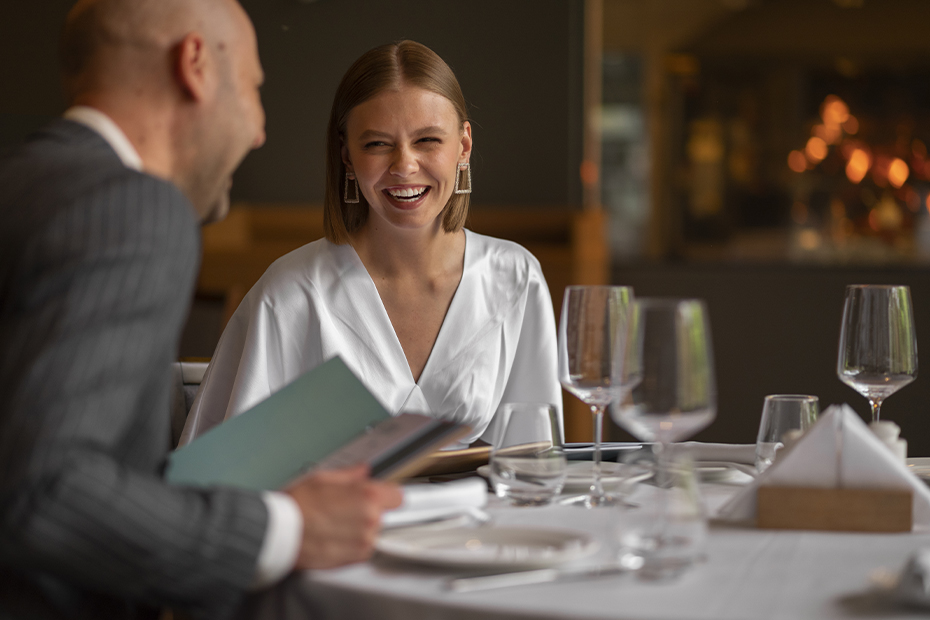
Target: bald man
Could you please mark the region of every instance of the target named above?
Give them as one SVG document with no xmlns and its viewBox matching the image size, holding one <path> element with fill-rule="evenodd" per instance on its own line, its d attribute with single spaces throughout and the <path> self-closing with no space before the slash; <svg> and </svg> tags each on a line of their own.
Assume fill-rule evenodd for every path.
<svg viewBox="0 0 930 620">
<path fill-rule="evenodd" d="M 169 444 L 169 369 L 190 301 L 199 255 L 198 223 L 225 215 L 232 173 L 246 154 L 264 142 L 264 114 L 258 94 L 263 78 L 251 22 L 235 0 L 80 0 L 68 16 L 62 43 L 64 84 L 72 104 L 61 120 L 44 129 L 0 163 L 0 349 L 0 618 L 136 618 L 157 616 L 159 608 L 170 607 L 208 618 L 230 615 L 244 591 L 274 583 L 295 568 L 332 567 L 368 557 L 384 510 L 400 503 L 398 488 L 368 480 L 363 468 L 308 476 L 282 492 L 259 494 L 232 489 L 201 490 L 168 486 L 160 476 Z"/>
</svg>

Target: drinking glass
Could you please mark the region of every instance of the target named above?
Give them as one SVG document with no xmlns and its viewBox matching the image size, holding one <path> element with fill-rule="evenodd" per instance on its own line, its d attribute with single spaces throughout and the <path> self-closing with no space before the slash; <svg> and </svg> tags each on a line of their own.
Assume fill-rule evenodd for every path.
<svg viewBox="0 0 930 620">
<path fill-rule="evenodd" d="M 716 411 L 716 393 L 710 332 L 706 306 L 703 301 L 692 299 L 638 299 L 633 303 L 629 319 L 629 334 L 625 341 L 624 383 L 633 387 L 628 395 L 614 403 L 610 411 L 615 421 L 639 439 L 652 442 L 656 460 L 655 487 L 662 491 L 669 491 L 677 485 L 678 473 L 669 456 L 668 444 L 686 438 L 706 426 L 714 419 Z M 653 524 L 639 535 L 642 540 L 638 543 L 645 554 L 661 559 L 677 556 L 682 543 L 674 530 L 672 492 L 656 494 L 657 506 L 651 507 Z"/>
<path fill-rule="evenodd" d="M 882 285 L 849 285 L 846 290 L 837 364 L 837 373 L 840 380 L 867 398 L 871 406 L 873 423 L 879 421 L 881 403 L 889 396 L 916 378 L 918 369 L 916 337 L 910 291 L 907 286 Z"/>
<path fill-rule="evenodd" d="M 559 377 L 563 387 L 590 407 L 594 420 L 593 478 L 589 493 L 578 504 L 588 507 L 611 505 L 623 501 L 603 493 L 600 470 L 603 414 L 608 404 L 625 390 L 623 367 L 628 314 L 633 295 L 632 288 L 612 286 L 568 286 L 565 291 L 559 327 Z"/>
<path fill-rule="evenodd" d="M 819 401 L 816 396 L 802 395 L 769 395 L 765 398 L 756 447 L 756 470 L 761 473 L 775 461 L 776 452 L 784 446 L 782 439 L 790 431 L 805 431 L 816 422 L 819 411 Z"/>
<path fill-rule="evenodd" d="M 616 520 L 616 539 L 619 544 L 619 564 L 632 570 L 639 570 L 640 577 L 653 579 L 673 577 L 704 558 L 707 533 L 706 513 L 699 491 L 698 479 L 690 458 L 684 456 L 667 462 L 666 483 L 662 487 L 644 486 L 638 498 L 643 502 L 642 508 L 619 511 Z"/>
<path fill-rule="evenodd" d="M 502 405 L 498 413 L 504 424 L 493 445 L 490 458 L 491 482 L 497 496 L 509 499 L 512 504 L 522 506 L 549 504 L 560 492 L 565 480 L 567 466 L 557 409 L 550 404 L 524 403 L 508 403 Z"/>
</svg>

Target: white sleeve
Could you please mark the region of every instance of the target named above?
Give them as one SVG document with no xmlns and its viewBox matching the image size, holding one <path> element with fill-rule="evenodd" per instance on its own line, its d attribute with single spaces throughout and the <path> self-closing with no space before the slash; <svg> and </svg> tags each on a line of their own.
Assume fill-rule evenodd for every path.
<svg viewBox="0 0 930 620">
<path fill-rule="evenodd" d="M 536 402 L 554 404 L 558 411 L 560 427 L 563 427 L 562 394 L 558 376 L 558 360 L 557 337 L 553 308 L 548 288 L 541 271 L 536 265 L 529 282 L 522 326 L 510 374 L 500 402 Z M 496 415 L 482 437 L 489 442 L 493 439 L 496 426 Z"/>
<path fill-rule="evenodd" d="M 263 543 L 258 557 L 253 589 L 260 589 L 274 584 L 293 570 L 300 547 L 303 530 L 303 517 L 295 501 L 288 494 L 277 492 L 263 492 L 262 497 L 268 511 L 268 525 Z"/>
</svg>

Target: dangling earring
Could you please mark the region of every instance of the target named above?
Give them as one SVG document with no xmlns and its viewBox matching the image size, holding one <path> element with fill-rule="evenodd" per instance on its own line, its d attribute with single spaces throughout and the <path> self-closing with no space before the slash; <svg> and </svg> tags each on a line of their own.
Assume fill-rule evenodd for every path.
<svg viewBox="0 0 930 620">
<path fill-rule="evenodd" d="M 472 185 L 470 163 L 468 162 L 460 162 L 457 166 L 456 176 L 454 190 L 454 194 L 470 194 L 472 191 Z M 464 180 L 464 186 L 460 183 L 460 179 Z"/>
<path fill-rule="evenodd" d="M 356 204 L 360 202 L 359 195 L 359 187 L 355 175 L 347 172 L 345 176 L 344 202 L 348 204 Z M 352 199 L 349 195 L 349 182 L 351 178 L 354 190 Z"/>
</svg>

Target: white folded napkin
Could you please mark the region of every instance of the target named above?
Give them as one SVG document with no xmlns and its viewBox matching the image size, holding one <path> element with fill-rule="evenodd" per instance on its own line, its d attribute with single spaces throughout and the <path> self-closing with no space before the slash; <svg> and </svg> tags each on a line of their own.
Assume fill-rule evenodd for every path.
<svg viewBox="0 0 930 620">
<path fill-rule="evenodd" d="M 688 453 L 694 461 L 710 461 L 729 462 L 747 464 L 755 464 L 756 444 L 738 444 L 710 443 L 690 441 L 672 444 L 669 447 L 671 456 L 678 457 Z"/>
<path fill-rule="evenodd" d="M 465 513 L 473 509 L 487 505 L 487 484 L 482 478 L 466 478 L 450 482 L 426 484 L 414 484 L 403 487 L 403 501 L 400 507 L 382 514 L 382 527 L 395 527 L 454 516 Z"/>
<path fill-rule="evenodd" d="M 717 515 L 720 519 L 741 521 L 754 518 L 756 513 L 756 491 L 759 486 L 772 485 L 823 488 L 871 488 L 913 490 L 913 521 L 916 530 L 930 528 L 930 491 L 869 429 L 853 409 L 845 405 L 833 405 L 822 413 L 817 422 L 789 449 L 780 455 L 777 461 L 757 477 L 754 481 L 721 507 Z"/>
<path fill-rule="evenodd" d="M 925 607 L 930 607 L 930 548 L 923 548 L 918 550 L 908 561 L 900 575 L 895 586 L 891 592 L 893 597 L 909 604 Z"/>
</svg>

